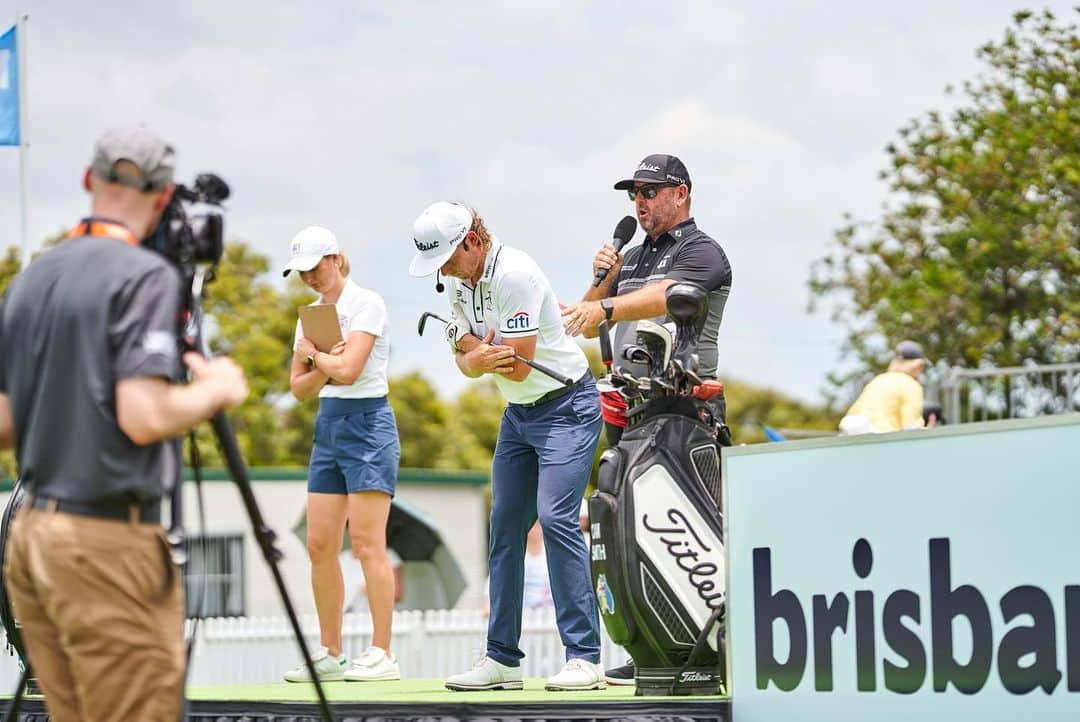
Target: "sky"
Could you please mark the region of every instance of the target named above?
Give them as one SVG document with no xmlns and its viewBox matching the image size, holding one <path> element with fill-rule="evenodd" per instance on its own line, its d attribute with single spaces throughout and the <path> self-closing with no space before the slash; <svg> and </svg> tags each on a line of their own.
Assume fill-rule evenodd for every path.
<svg viewBox="0 0 1080 722">
<path fill-rule="evenodd" d="M 383 295 L 391 315 L 391 377 L 418 368 L 449 398 L 466 385 L 439 338 L 416 337 L 419 313 L 447 308 L 429 280 L 409 277 L 413 218 L 436 199 L 464 200 L 477 208 L 500 241 L 532 254 L 564 303 L 579 299 L 591 277 L 591 259 L 633 205 L 611 186 L 651 153 L 673 153 L 685 161 L 693 181 L 693 214 L 700 227 L 720 242 L 733 265 L 733 287 L 719 335 L 721 376 L 766 385 L 811 402 L 821 400 L 827 373 L 847 363 L 839 348 L 845 332 L 824 310 L 808 313 L 808 279 L 813 261 L 825 254 L 846 213 L 872 220 L 888 195 L 877 174 L 887 163 L 884 148 L 910 119 L 957 104 L 944 90 L 982 72 L 975 49 L 1001 37 L 1020 4 L 998 0 L 781 2 L 343 2 L 297 3 L 232 0 L 171 3 L 23 0 L 18 9 L 28 12 L 28 190 L 30 246 L 77 221 L 89 208 L 80 181 L 95 139 L 108 127 L 145 122 L 177 147 L 179 181 L 212 170 L 230 182 L 226 238 L 244 240 L 281 268 L 293 234 L 308 224 L 333 229 L 352 262 L 354 281 Z M 19 244 L 19 152 L 0 147 L 0 247 Z M 16 5 L 0 0 L 0 32 L 15 18 Z M 1071 16 L 1070 1 L 1038 5 Z"/>
</svg>

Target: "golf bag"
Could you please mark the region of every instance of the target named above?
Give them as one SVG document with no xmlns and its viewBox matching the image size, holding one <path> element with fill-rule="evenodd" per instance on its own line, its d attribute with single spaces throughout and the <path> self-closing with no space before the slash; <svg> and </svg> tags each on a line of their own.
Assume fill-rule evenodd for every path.
<svg viewBox="0 0 1080 722">
<path fill-rule="evenodd" d="M 721 481 L 716 430 L 699 419 L 703 403 L 690 395 L 654 398 L 633 409 L 620 442 L 601 456 L 597 489 L 589 501 L 592 579 L 602 618 L 611 639 L 626 648 L 635 663 L 638 695 L 716 694 L 725 691 L 723 633 L 726 596 L 722 540 Z"/>
</svg>

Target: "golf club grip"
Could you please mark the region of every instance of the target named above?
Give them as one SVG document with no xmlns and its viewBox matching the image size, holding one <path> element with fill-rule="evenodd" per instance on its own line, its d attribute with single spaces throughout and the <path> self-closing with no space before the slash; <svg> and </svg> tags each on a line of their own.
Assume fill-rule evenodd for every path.
<svg viewBox="0 0 1080 722">
<path fill-rule="evenodd" d="M 515 360 L 521 361 L 536 370 L 558 381 L 565 386 L 569 387 L 573 385 L 574 381 L 568 377 L 559 374 L 540 363 L 517 354 L 514 355 Z"/>
</svg>

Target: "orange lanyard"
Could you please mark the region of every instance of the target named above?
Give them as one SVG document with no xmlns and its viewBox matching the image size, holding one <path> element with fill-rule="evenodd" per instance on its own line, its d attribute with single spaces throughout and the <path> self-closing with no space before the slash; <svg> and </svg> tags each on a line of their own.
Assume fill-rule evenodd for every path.
<svg viewBox="0 0 1080 722">
<path fill-rule="evenodd" d="M 96 236 L 116 238 L 132 245 L 139 245 L 139 241 L 131 230 L 122 224 L 110 221 L 88 218 L 83 220 L 68 233 L 67 238 L 87 236 Z"/>
</svg>

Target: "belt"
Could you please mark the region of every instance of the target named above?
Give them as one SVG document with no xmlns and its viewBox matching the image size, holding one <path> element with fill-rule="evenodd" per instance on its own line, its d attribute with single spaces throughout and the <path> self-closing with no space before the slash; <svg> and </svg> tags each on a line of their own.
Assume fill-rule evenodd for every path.
<svg viewBox="0 0 1080 722">
<path fill-rule="evenodd" d="M 513 403 L 512 405 L 525 408 L 530 408 L 542 405 L 566 394 L 572 391 L 578 386 L 591 377 L 591 371 L 586 371 L 584 375 L 580 378 L 571 386 L 561 386 L 546 393 L 531 402 L 525 403 Z"/>
<path fill-rule="evenodd" d="M 28 505 L 35 508 L 83 516 L 114 520 L 150 523 L 160 523 L 161 513 L 161 501 L 155 500 L 142 502 L 123 500 L 81 501 L 65 500 L 42 496 L 33 496 Z"/>
</svg>

